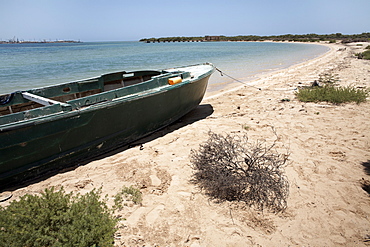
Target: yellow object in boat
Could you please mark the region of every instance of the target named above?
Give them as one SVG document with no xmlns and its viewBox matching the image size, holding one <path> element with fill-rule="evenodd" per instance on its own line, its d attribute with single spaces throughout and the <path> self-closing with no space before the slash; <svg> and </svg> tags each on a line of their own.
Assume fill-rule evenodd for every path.
<svg viewBox="0 0 370 247">
<path fill-rule="evenodd" d="M 182 78 L 180 77 L 172 77 L 174 78 L 169 78 L 168 81 L 169 84 L 172 85 L 182 82 Z"/>
</svg>

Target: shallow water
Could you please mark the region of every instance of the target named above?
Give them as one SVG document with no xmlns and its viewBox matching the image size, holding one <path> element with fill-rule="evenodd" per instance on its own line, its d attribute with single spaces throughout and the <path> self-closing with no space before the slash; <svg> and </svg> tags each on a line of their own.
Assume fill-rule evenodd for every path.
<svg viewBox="0 0 370 247">
<path fill-rule="evenodd" d="M 0 94 L 22 90 L 98 76 L 102 74 L 117 71 L 129 71 L 147 69 L 163 69 L 207 62 L 213 63 L 217 67 L 228 74 L 245 81 L 260 73 L 282 68 L 319 56 L 329 49 L 324 46 L 309 44 L 285 43 L 253 42 L 201 42 L 179 43 L 157 43 L 123 42 L 101 42 L 97 43 L 87 42 L 87 43 L 11 44 L 0 44 Z M 222 82 L 232 82 L 232 80 L 215 73 L 210 80 L 211 87 Z"/>
</svg>

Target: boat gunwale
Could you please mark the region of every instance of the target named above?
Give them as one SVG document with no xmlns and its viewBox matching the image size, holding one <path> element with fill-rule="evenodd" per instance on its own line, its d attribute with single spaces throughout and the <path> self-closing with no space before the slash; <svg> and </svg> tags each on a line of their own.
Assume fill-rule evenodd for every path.
<svg viewBox="0 0 370 247">
<path fill-rule="evenodd" d="M 214 72 L 214 67 L 210 64 L 199 64 L 197 65 L 193 65 L 177 68 L 179 70 L 168 72 L 162 69 L 162 74 L 153 77 L 149 80 L 141 83 L 129 86 L 95 94 L 90 96 L 97 96 L 107 93 L 114 93 L 114 91 L 140 86 L 151 83 L 153 79 L 162 78 L 180 75 L 187 72 L 185 71 L 181 71 L 182 68 L 185 68 L 203 65 L 208 65 L 212 67 L 203 73 L 196 77 L 190 76 L 192 77 L 186 78 L 180 83 L 172 85 L 168 84 L 158 87 L 149 88 L 148 90 L 138 92 L 109 100 L 107 100 L 78 108 L 67 110 L 63 110 L 63 108 L 59 111 L 15 122 L 0 125 L 0 133 L 35 125 L 51 121 L 56 121 L 64 118 L 77 116 L 86 111 L 94 111 L 100 108 L 112 107 L 125 101 L 132 101 L 138 99 L 147 97 L 180 87 L 182 87 L 186 85 L 202 79 L 210 75 Z M 76 81 L 74 83 L 82 82 L 83 81 L 101 78 L 102 76 Z M 60 86 L 72 83 L 74 82 L 65 83 L 49 86 L 51 87 L 56 86 Z M 135 71 L 133 72 L 124 72 L 126 73 L 143 72 L 141 71 Z M 87 96 L 75 100 L 83 99 L 89 97 Z M 74 100 L 71 100 L 66 103 L 67 104 Z M 58 105 L 63 106 L 60 104 L 53 104 Z M 29 110 L 22 113 L 27 112 L 32 110 Z M 149 71 L 155 71 L 154 69 Z"/>
</svg>

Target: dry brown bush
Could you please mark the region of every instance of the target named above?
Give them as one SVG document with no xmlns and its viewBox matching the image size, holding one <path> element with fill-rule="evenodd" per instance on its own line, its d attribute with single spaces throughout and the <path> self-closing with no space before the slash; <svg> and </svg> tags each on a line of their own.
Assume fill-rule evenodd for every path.
<svg viewBox="0 0 370 247">
<path fill-rule="evenodd" d="M 276 141 L 268 147 L 265 142 L 249 143 L 247 136 L 227 135 L 223 135 L 209 132 L 209 138 L 205 143 L 201 144 L 199 150 L 192 150 L 191 155 L 191 159 L 194 170 L 195 169 L 193 181 L 211 197 L 218 200 L 237 201 L 241 201 L 258 210 L 268 209 L 273 212 L 278 212 L 284 210 L 287 206 L 287 199 L 289 192 L 289 184 L 284 171 L 284 167 L 288 159 L 289 153 L 280 154 L 275 150 Z"/>
</svg>

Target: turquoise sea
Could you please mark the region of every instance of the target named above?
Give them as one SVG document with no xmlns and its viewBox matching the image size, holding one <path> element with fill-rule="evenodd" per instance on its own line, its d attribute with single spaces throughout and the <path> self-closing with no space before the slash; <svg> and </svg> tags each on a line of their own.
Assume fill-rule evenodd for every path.
<svg viewBox="0 0 370 247">
<path fill-rule="evenodd" d="M 217 67 L 226 73 L 241 80 L 246 81 L 251 79 L 258 74 L 290 66 L 318 56 L 329 50 L 327 47 L 313 44 L 254 42 L 207 42 L 161 43 L 121 42 L 85 42 L 83 43 L 48 43 L 26 44 L 0 44 L 0 95 L 11 92 L 93 77 L 106 73 L 117 71 L 129 71 L 145 69 L 163 69 L 207 62 L 213 63 Z M 215 73 L 210 80 L 210 88 L 218 88 L 217 84 L 233 81 L 226 77 L 222 77 Z"/>
</svg>

